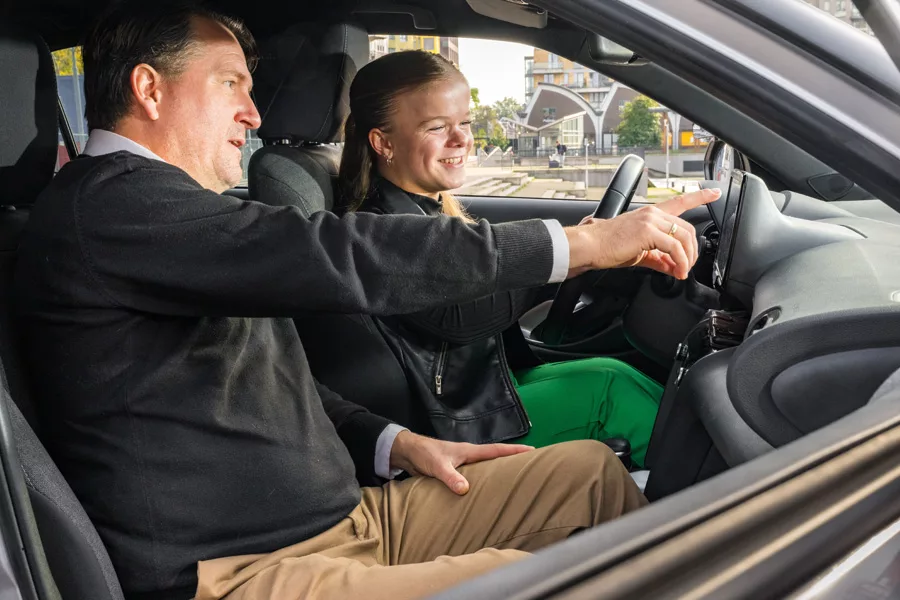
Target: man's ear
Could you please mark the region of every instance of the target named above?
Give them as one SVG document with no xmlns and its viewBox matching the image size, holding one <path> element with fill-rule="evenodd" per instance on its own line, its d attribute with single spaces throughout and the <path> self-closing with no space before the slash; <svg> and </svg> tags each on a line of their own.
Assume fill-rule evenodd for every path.
<svg viewBox="0 0 900 600">
<path fill-rule="evenodd" d="M 394 150 L 388 136 L 381 130 L 376 128 L 369 131 L 368 137 L 369 143 L 376 153 L 377 154 L 384 159 L 392 158 Z"/>
<path fill-rule="evenodd" d="M 143 63 L 138 65 L 132 70 L 130 78 L 130 85 L 137 107 L 148 118 L 153 121 L 158 120 L 160 116 L 161 101 L 163 96 L 161 87 L 162 83 L 162 75 L 149 65 Z"/>
</svg>

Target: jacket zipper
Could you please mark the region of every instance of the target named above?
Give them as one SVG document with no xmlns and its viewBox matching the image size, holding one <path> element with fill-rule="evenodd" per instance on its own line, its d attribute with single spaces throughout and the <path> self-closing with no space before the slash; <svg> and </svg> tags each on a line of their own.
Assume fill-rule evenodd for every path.
<svg viewBox="0 0 900 600">
<path fill-rule="evenodd" d="M 533 426 L 523 404 L 510 378 L 509 373 L 510 368 L 505 353 L 505 346 L 501 333 L 497 337 L 500 360 L 504 378 L 515 401 L 520 415 L 528 425 L 529 429 Z"/>
<path fill-rule="evenodd" d="M 448 342 L 442 342 L 441 350 L 438 357 L 434 380 L 435 386 L 435 391 L 438 396 L 442 395 L 443 373 L 445 366 L 446 357 L 448 348 Z"/>
</svg>

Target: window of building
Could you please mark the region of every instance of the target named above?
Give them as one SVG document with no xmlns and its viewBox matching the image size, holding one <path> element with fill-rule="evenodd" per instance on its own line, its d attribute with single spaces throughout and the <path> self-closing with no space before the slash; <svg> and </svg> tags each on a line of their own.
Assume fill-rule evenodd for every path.
<svg viewBox="0 0 900 600">
<path fill-rule="evenodd" d="M 398 40 L 401 42 L 407 42 L 408 40 L 408 36 L 406 35 L 398 35 Z"/>
<path fill-rule="evenodd" d="M 568 147 L 579 147 L 583 142 L 583 117 L 577 117 L 579 118 L 570 119 L 561 123 L 562 137 L 562 143 Z"/>
<path fill-rule="evenodd" d="M 831 1 L 829 0 L 823 0 L 822 5 L 822 10 L 826 11 L 827 12 L 831 12 Z"/>
<path fill-rule="evenodd" d="M 544 82 L 547 83 L 553 83 L 553 75 L 551 74 L 545 74 L 544 77 Z"/>
<path fill-rule="evenodd" d="M 569 84 L 569 74 L 565 72 L 563 80 L 563 85 L 568 86 Z"/>
<path fill-rule="evenodd" d="M 546 122 L 551 122 L 556 120 L 556 107 L 546 107 L 542 109 L 543 119 Z"/>
<path fill-rule="evenodd" d="M 428 51 L 433 51 L 435 48 L 434 39 L 429 37 L 424 39 L 424 49 Z"/>
</svg>

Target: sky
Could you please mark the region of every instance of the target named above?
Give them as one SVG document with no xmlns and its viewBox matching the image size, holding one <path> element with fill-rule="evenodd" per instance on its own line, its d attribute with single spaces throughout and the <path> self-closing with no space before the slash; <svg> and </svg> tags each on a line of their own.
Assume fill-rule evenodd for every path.
<svg viewBox="0 0 900 600">
<path fill-rule="evenodd" d="M 524 57 L 533 55 L 533 47 L 514 43 L 466 38 L 460 38 L 458 43 L 460 68 L 468 80 L 471 87 L 479 89 L 479 99 L 482 104 L 491 104 L 508 96 L 514 98 L 523 104 L 525 99 Z"/>
</svg>

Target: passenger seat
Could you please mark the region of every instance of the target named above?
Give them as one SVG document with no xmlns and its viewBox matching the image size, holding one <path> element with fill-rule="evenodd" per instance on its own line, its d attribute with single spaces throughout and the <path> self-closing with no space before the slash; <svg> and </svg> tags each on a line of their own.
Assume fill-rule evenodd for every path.
<svg viewBox="0 0 900 600">
<path fill-rule="evenodd" d="M 18 351 L 12 311 L 12 282 L 18 241 L 27 221 L 30 206 L 53 177 L 58 147 L 58 101 L 53 61 L 49 49 L 40 38 L 11 23 L 0 23 L 0 105 L 4 110 L 0 125 L 0 288 L 0 450 L 7 468 L 21 468 L 23 478 L 8 471 L 24 550 L 40 599 L 61 598 L 68 600 L 123 600 L 123 594 L 107 552 L 95 528 L 34 432 L 40 431 L 37 412 L 28 392 L 27 371 Z"/>
<path fill-rule="evenodd" d="M 368 61 L 368 36 L 365 30 L 350 24 L 326 25 L 313 23 L 292 27 L 282 34 L 261 43 L 261 61 L 254 75 L 256 101 L 263 119 L 258 134 L 266 145 L 250 158 L 248 180 L 250 199 L 276 206 L 296 206 L 306 218 L 333 208 L 341 149 L 333 143 L 343 141 L 342 125 L 349 113 L 349 89 L 357 70 Z M 378 330 L 378 324 L 370 316 L 319 313 L 294 318 L 313 374 L 317 380 L 347 399 L 414 430 L 429 433 L 431 426 L 422 404 L 413 401 L 401 360 Z M 359 481 L 363 485 L 378 485 L 381 481 Z"/>
</svg>

